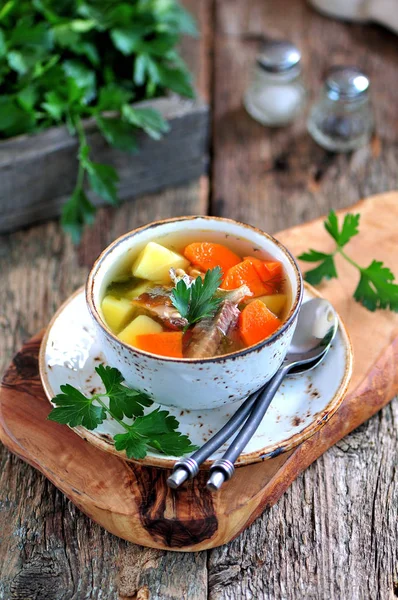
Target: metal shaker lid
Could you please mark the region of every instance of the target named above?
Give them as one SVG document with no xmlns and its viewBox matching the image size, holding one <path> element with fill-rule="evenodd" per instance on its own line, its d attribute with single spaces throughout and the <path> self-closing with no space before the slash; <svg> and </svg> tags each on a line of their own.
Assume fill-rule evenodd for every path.
<svg viewBox="0 0 398 600">
<path fill-rule="evenodd" d="M 334 100 L 342 99 L 345 100 L 354 100 L 365 94 L 368 91 L 370 84 L 369 78 L 361 71 L 357 68 L 352 66 L 336 66 L 331 68 L 328 72 L 325 83 L 327 93 L 330 98 Z"/>
<path fill-rule="evenodd" d="M 301 59 L 301 53 L 295 45 L 288 41 L 271 41 L 264 44 L 261 52 L 257 57 L 257 65 L 266 71 L 275 73 L 284 72 L 298 65 Z"/>
</svg>

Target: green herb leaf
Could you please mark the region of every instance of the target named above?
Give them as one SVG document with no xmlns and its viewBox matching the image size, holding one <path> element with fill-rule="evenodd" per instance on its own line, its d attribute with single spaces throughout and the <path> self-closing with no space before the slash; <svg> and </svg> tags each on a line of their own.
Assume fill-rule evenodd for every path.
<svg viewBox="0 0 398 600">
<path fill-rule="evenodd" d="M 328 232 L 335 240 L 340 247 L 342 247 L 348 243 L 350 239 L 359 233 L 358 228 L 360 216 L 359 214 L 351 214 L 349 213 L 345 215 L 342 227 L 340 232 L 336 213 L 332 210 L 329 214 L 328 217 L 324 223 L 325 228 Z"/>
<path fill-rule="evenodd" d="M 173 305 L 184 318 L 189 314 L 189 310 L 191 299 L 191 290 L 182 279 L 176 283 L 176 285 L 172 292 L 171 296 L 171 300 Z"/>
<path fill-rule="evenodd" d="M 159 33 L 155 39 L 148 41 L 138 40 L 136 44 L 134 49 L 138 52 L 145 52 L 156 56 L 163 57 L 171 50 L 174 48 L 178 41 L 178 35 L 174 34 L 166 33 Z"/>
<path fill-rule="evenodd" d="M 336 213 L 331 211 L 324 223 L 325 229 L 337 243 L 334 253 L 328 254 L 311 249 L 297 258 L 309 262 L 321 262 L 316 268 L 306 272 L 304 276 L 309 283 L 316 285 L 324 279 L 337 278 L 334 256 L 338 253 L 360 272 L 360 279 L 354 293 L 354 298 L 366 308 L 371 311 L 378 309 L 388 309 L 398 312 L 398 286 L 395 282 L 395 277 L 389 268 L 384 266 L 382 262 L 374 260 L 367 268 L 363 268 L 348 256 L 342 248 L 355 236 L 359 234 L 358 230 L 360 215 L 348 213 L 345 216 L 340 230 Z"/>
<path fill-rule="evenodd" d="M 395 282 L 395 277 L 389 268 L 384 266 L 382 262 L 374 260 L 367 268 L 361 268 L 361 274 L 359 283 L 354 293 L 354 298 L 369 310 L 374 311 L 377 309 L 389 309 L 398 313 L 398 286 Z"/>
<path fill-rule="evenodd" d="M 307 252 L 303 253 L 297 257 L 300 258 L 298 259 L 308 262 L 318 262 L 327 258 L 331 256 L 330 254 L 324 253 L 311 249 Z"/>
<path fill-rule="evenodd" d="M 168 411 L 158 408 L 144 416 L 141 416 L 136 419 L 134 423 L 134 431 L 142 436 L 152 436 L 176 430 L 178 428 L 179 424 L 176 418 L 170 415 Z"/>
<path fill-rule="evenodd" d="M 67 100 L 60 95 L 57 91 L 52 91 L 45 94 L 46 101 L 42 103 L 41 107 L 56 121 L 60 121 L 68 107 Z"/>
<path fill-rule="evenodd" d="M 160 64 L 156 64 L 156 69 L 157 79 L 161 85 L 172 90 L 173 91 L 189 98 L 194 98 L 195 94 L 192 86 L 190 74 L 186 71 L 176 68 Z"/>
<path fill-rule="evenodd" d="M 96 210 L 82 189 L 76 189 L 63 208 L 61 220 L 63 228 L 69 233 L 72 239 L 73 243 L 78 244 L 80 241 L 83 229 L 85 225 L 89 225 L 93 223 Z"/>
<path fill-rule="evenodd" d="M 101 88 L 99 94 L 99 98 L 97 106 L 98 111 L 115 110 L 120 110 L 125 103 L 129 102 L 132 98 L 132 92 L 125 89 L 113 83 L 109 83 L 109 84 Z"/>
<path fill-rule="evenodd" d="M 141 86 L 145 83 L 145 79 L 146 75 L 150 68 L 150 59 L 147 54 L 143 53 L 138 55 L 135 61 L 134 66 L 134 81 L 137 86 Z"/>
<path fill-rule="evenodd" d="M 198 446 L 192 444 L 188 436 L 181 434 L 178 432 L 171 432 L 151 437 L 150 446 L 165 454 L 176 456 L 181 456 L 190 452 L 197 450 Z"/>
<path fill-rule="evenodd" d="M 94 405 L 95 398 L 88 398 L 75 388 L 69 384 L 61 385 L 61 393 L 54 397 L 52 401 L 56 406 L 49 414 L 48 419 L 63 424 L 67 424 L 72 427 L 81 425 L 90 430 L 94 429 L 105 420 L 106 416 L 105 410 L 100 406 Z"/>
<path fill-rule="evenodd" d="M 30 131 L 34 124 L 34 120 L 30 112 L 27 112 L 17 105 L 15 101 L 9 97 L 0 95 L 0 132 L 4 134 L 7 137 L 20 134 L 25 131 Z"/>
<path fill-rule="evenodd" d="M 207 271 L 203 281 L 201 277 L 197 277 L 195 281 L 189 286 L 181 279 L 173 289 L 171 296 L 171 300 L 176 309 L 180 312 L 181 316 L 187 319 L 189 324 L 193 324 L 205 318 L 213 317 L 222 302 L 222 298 L 214 296 L 217 289 L 220 285 L 222 280 L 222 275 L 220 267 L 216 267 Z"/>
<path fill-rule="evenodd" d="M 4 57 L 6 54 L 7 49 L 5 35 L 1 28 L 0 31 L 0 58 Z"/>
<path fill-rule="evenodd" d="M 134 108 L 128 105 L 124 105 L 122 111 L 123 118 L 129 123 L 143 129 L 152 138 L 157 140 L 161 138 L 164 133 L 168 132 L 170 128 L 168 123 L 163 118 L 159 112 L 151 108 Z"/>
<path fill-rule="evenodd" d="M 120 434 L 116 434 L 114 437 L 115 446 L 116 450 L 121 451 L 125 451 L 128 458 L 141 459 L 145 458 L 147 454 L 147 440 L 137 435 L 131 430 L 126 433 Z"/>
<path fill-rule="evenodd" d="M 123 385 L 123 377 L 118 369 L 107 366 L 100 365 L 95 369 L 100 377 L 105 387 L 110 403 L 109 407 L 113 415 L 120 419 L 125 416 L 129 418 L 143 416 L 144 407 L 149 407 L 153 402 L 149 395 L 138 390 L 129 388 Z"/>
<path fill-rule="evenodd" d="M 316 267 L 314 269 L 310 270 L 305 273 L 305 280 L 312 285 L 316 285 L 320 283 L 323 279 L 327 279 L 337 278 L 337 273 L 333 256 L 329 255 Z"/>
<path fill-rule="evenodd" d="M 77 87 L 84 91 L 83 102 L 88 103 L 94 99 L 96 95 L 96 77 L 95 72 L 78 60 L 67 60 L 63 62 L 63 69 L 66 76 L 74 81 Z"/>
<path fill-rule="evenodd" d="M 115 46 L 120 52 L 126 56 L 130 55 L 138 48 L 142 33 L 138 32 L 133 28 L 121 28 L 119 29 L 115 29 L 111 31 L 111 38 Z"/>
<path fill-rule="evenodd" d="M 38 96 L 38 92 L 34 84 L 24 88 L 16 95 L 16 99 L 18 103 L 24 110 L 29 111 L 33 111 L 34 106 L 36 102 Z"/>
<path fill-rule="evenodd" d="M 108 142 L 116 148 L 129 152 L 133 152 L 137 151 L 137 144 L 135 130 L 132 126 L 118 118 L 109 118 L 97 117 L 96 120 L 101 131 Z"/>
<path fill-rule="evenodd" d="M 87 161 L 86 168 L 90 185 L 93 191 L 104 199 L 109 203 L 114 205 L 118 205 L 117 191 L 116 186 L 119 180 L 117 172 L 112 166 L 93 162 L 91 161 Z"/>
<path fill-rule="evenodd" d="M 2 8 L 0 10 L 0 22 L 6 19 L 7 16 L 13 11 L 17 4 L 17 0 L 10 0 L 6 1 Z"/>
<path fill-rule="evenodd" d="M 179 422 L 166 411 L 157 409 L 148 414 L 137 418 L 126 433 L 115 435 L 115 446 L 117 450 L 125 450 L 128 457 L 137 459 L 145 457 L 149 447 L 156 449 L 162 452 L 176 456 L 180 456 L 197 448 L 190 441 L 188 437 L 176 431 Z"/>
<path fill-rule="evenodd" d="M 317 285 L 324 279 L 336 278 L 337 274 L 333 254 L 328 254 L 311 249 L 308 251 L 298 256 L 299 259 L 308 262 L 321 262 L 318 266 L 311 270 L 305 273 L 305 280 L 312 285 Z"/>
<path fill-rule="evenodd" d="M 114 435 L 115 448 L 119 451 L 125 450 L 128 458 L 143 459 L 150 448 L 175 456 L 180 456 L 185 453 L 196 449 L 187 436 L 177 431 L 179 424 L 176 418 L 167 411 L 158 408 L 144 416 L 144 408 L 152 405 L 152 400 L 146 393 L 126 387 L 123 382 L 123 377 L 118 369 L 103 365 L 99 365 L 95 370 L 100 377 L 105 388 L 105 392 L 94 393 L 91 398 L 87 397 L 77 389 L 68 384 L 61 386 L 61 393 L 52 400 L 56 406 L 49 414 L 49 419 L 73 427 L 81 425 L 91 430 L 95 428 L 105 420 L 107 413 L 122 425 L 126 432 Z M 109 397 L 109 408 L 101 399 L 105 397 Z M 135 420 L 129 424 L 124 421 L 125 417 Z"/>
<path fill-rule="evenodd" d="M 10 68 L 17 72 L 18 74 L 23 75 L 29 70 L 29 65 L 24 56 L 20 51 L 14 50 L 7 53 L 7 60 Z"/>
</svg>

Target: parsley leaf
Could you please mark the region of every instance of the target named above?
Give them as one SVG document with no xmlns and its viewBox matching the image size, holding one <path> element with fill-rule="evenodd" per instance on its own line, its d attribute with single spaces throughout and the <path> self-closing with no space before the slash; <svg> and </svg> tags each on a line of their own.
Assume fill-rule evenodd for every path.
<svg viewBox="0 0 398 600">
<path fill-rule="evenodd" d="M 129 102 L 132 98 L 132 92 L 123 88 L 119 86 L 114 83 L 110 83 L 100 89 L 98 103 L 97 107 L 98 111 L 113 110 L 120 110 L 125 103 Z"/>
<path fill-rule="evenodd" d="M 333 256 L 331 255 L 325 255 L 325 256 L 318 266 L 310 270 L 305 273 L 305 277 L 306 281 L 312 285 L 316 285 L 320 283 L 324 279 L 328 279 L 337 278 L 337 273 Z M 302 255 L 299 257 L 302 260 L 307 260 Z"/>
<path fill-rule="evenodd" d="M 393 274 L 388 267 L 383 266 L 382 262 L 374 260 L 367 268 L 361 268 L 361 275 L 359 283 L 354 293 L 355 299 L 364 305 L 368 310 L 373 311 L 377 309 L 384 309 L 388 308 L 398 313 L 398 286 L 394 281 L 395 279 Z"/>
<path fill-rule="evenodd" d="M 157 409 L 146 415 L 137 418 L 126 433 L 115 435 L 115 446 L 117 450 L 125 450 L 128 458 L 143 458 L 146 454 L 148 446 L 165 453 L 179 456 L 196 449 L 196 446 L 192 445 L 188 437 L 176 431 L 179 422 L 166 411 Z"/>
<path fill-rule="evenodd" d="M 97 116 L 96 121 L 101 131 L 108 143 L 118 149 L 129 152 L 136 152 L 138 147 L 137 145 L 135 129 L 129 124 L 119 118 L 105 118 Z"/>
<path fill-rule="evenodd" d="M 344 246 L 350 241 L 350 239 L 359 233 L 358 228 L 360 218 L 360 214 L 353 214 L 349 213 L 345 215 L 341 231 L 339 228 L 338 221 L 336 213 L 332 210 L 329 214 L 328 217 L 324 223 L 324 227 L 335 240 L 340 248 Z"/>
<path fill-rule="evenodd" d="M 346 213 L 340 230 L 336 213 L 331 211 L 324 223 L 325 229 L 337 243 L 336 247 L 333 253 L 328 254 L 311 249 L 297 257 L 305 262 L 319 262 L 318 266 L 305 273 L 305 278 L 309 283 L 316 285 L 324 279 L 337 278 L 337 273 L 334 258 L 336 254 L 340 255 L 360 272 L 360 280 L 354 292 L 354 298 L 366 308 L 371 311 L 378 309 L 388 309 L 398 312 L 398 286 L 395 282 L 395 278 L 390 269 L 381 262 L 375 260 L 366 268 L 362 267 L 349 257 L 342 248 L 358 233 L 360 214 Z"/>
<path fill-rule="evenodd" d="M 134 431 L 139 434 L 144 436 L 148 436 L 166 433 L 176 430 L 178 427 L 178 420 L 173 416 L 169 415 L 168 411 L 158 408 L 146 415 L 138 417 L 135 421 L 134 426 Z"/>
<path fill-rule="evenodd" d="M 84 226 L 92 224 L 94 220 L 95 208 L 82 189 L 77 189 L 63 207 L 61 221 L 64 229 L 70 234 L 72 241 L 77 245 L 80 241 Z"/>
<path fill-rule="evenodd" d="M 114 437 L 115 446 L 116 450 L 121 451 L 125 451 L 128 458 L 142 459 L 146 457 L 147 451 L 147 442 L 145 438 L 138 436 L 134 431 L 130 430 L 126 433 L 120 434 L 116 434 Z"/>
<path fill-rule="evenodd" d="M 78 390 L 69 384 L 61 385 L 61 393 L 54 397 L 52 401 L 56 406 L 49 414 L 48 419 L 74 427 L 81 425 L 90 430 L 94 429 L 105 420 L 106 416 L 105 410 L 101 406 L 97 406 L 93 404 L 95 397 L 89 398 L 85 396 Z"/>
<path fill-rule="evenodd" d="M 222 274 L 219 266 L 207 271 L 203 280 L 198 276 L 191 285 L 187 286 L 183 280 L 178 281 L 177 285 L 172 289 L 171 300 L 174 306 L 179 312 L 184 319 L 185 317 L 190 325 L 195 323 L 205 318 L 213 317 L 222 302 L 222 298 L 214 296 L 217 289 L 220 285 L 222 280 Z"/>
<path fill-rule="evenodd" d="M 119 370 L 109 366 L 99 365 L 95 370 L 101 379 L 106 391 L 93 394 L 91 398 L 87 397 L 74 387 L 69 384 L 61 386 L 61 393 L 54 397 L 52 402 L 55 406 L 48 416 L 49 419 L 73 427 L 82 425 L 88 429 L 93 430 L 105 420 L 108 414 L 124 428 L 125 432 L 114 435 L 115 448 L 119 451 L 126 451 L 128 458 L 143 459 L 146 455 L 149 448 L 175 456 L 180 456 L 197 448 L 190 441 L 188 437 L 178 431 L 179 424 L 176 418 L 167 411 L 158 408 L 145 415 L 143 410 L 154 403 L 147 393 L 127 387 Z M 124 421 L 124 417 L 134 420 L 131 424 Z M 108 397 L 109 407 L 101 399 Z"/>
<path fill-rule="evenodd" d="M 100 377 L 105 387 L 110 403 L 110 410 L 117 418 L 121 419 L 125 416 L 130 418 L 144 414 L 144 407 L 149 407 L 153 402 L 149 395 L 136 389 L 129 388 L 123 384 L 123 377 L 118 369 L 107 366 L 100 365 L 95 369 Z"/>
<path fill-rule="evenodd" d="M 112 166 L 88 161 L 85 168 L 87 172 L 90 185 L 94 192 L 106 200 L 108 203 L 116 205 L 118 204 L 116 185 L 119 180 L 117 172 Z"/>
<path fill-rule="evenodd" d="M 132 125 L 141 127 L 148 135 L 154 139 L 159 140 L 163 134 L 168 132 L 170 128 L 169 124 L 163 118 L 158 111 L 150 108 L 134 108 L 128 105 L 124 105 L 122 109 L 122 114 L 125 120 Z"/>
</svg>

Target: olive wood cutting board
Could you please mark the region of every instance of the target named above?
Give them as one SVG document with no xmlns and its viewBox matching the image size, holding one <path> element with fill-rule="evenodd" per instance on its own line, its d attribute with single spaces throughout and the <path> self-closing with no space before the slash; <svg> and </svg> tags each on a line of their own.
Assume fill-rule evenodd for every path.
<svg viewBox="0 0 398 600">
<path fill-rule="evenodd" d="M 166 486 L 167 470 L 133 464 L 113 455 L 100 451 L 75 434 L 67 427 L 45 419 L 51 406 L 44 394 L 38 371 L 38 354 L 43 331 L 26 343 L 6 371 L 0 391 L 0 439 L 10 450 L 39 470 L 85 513 L 115 535 L 142 545 L 168 550 L 195 551 L 210 548 L 229 542 L 267 508 L 274 504 L 298 475 L 331 446 L 386 405 L 398 391 L 398 315 L 387 311 L 370 313 L 351 299 L 359 275 L 350 265 L 337 258 L 339 278 L 320 286 L 321 293 L 331 300 L 347 325 L 354 346 L 354 373 L 348 392 L 341 406 L 324 427 L 292 451 L 259 463 L 239 468 L 234 477 L 217 495 L 205 490 L 206 472 L 200 472 L 198 478 L 176 492 Z M 374 258 L 384 261 L 397 273 L 398 241 L 398 192 L 390 192 L 364 200 L 349 210 L 361 213 L 360 233 L 347 247 L 347 252 L 361 264 L 367 265 Z M 277 237 L 297 255 L 310 247 L 325 251 L 332 250 L 332 242 L 323 230 L 322 219 L 280 233 Z"/>
</svg>

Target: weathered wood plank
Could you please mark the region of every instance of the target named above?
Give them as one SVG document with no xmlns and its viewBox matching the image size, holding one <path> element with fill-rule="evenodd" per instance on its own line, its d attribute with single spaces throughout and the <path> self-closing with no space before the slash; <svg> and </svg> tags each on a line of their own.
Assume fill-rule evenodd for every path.
<svg viewBox="0 0 398 600">
<path fill-rule="evenodd" d="M 143 133 L 138 134 L 139 152 L 133 155 L 111 148 L 98 131 L 94 121 L 87 121 L 85 125 L 88 143 L 95 161 L 113 165 L 117 169 L 120 179 L 118 190 L 120 199 L 124 200 L 196 179 L 207 170 L 208 107 L 201 99 L 191 101 L 172 96 L 136 104 L 138 107 L 154 107 L 170 122 L 171 131 L 156 142 Z M 75 138 L 70 135 L 64 126 L 30 136 L 23 136 L 0 143 L 0 208 L 0 233 L 58 216 L 65 201 L 75 186 L 77 164 L 76 157 L 78 143 Z M 103 200 L 90 192 L 89 197 L 97 205 L 105 204 Z"/>
<path fill-rule="evenodd" d="M 349 205 L 368 194 L 398 188 L 398 109 L 394 99 L 394 83 L 398 67 L 397 36 L 376 26 L 350 25 L 321 17 L 300 0 L 290 2 L 218 0 L 216 6 L 215 63 L 213 121 L 212 213 L 243 220 L 273 232 L 321 215 L 330 209 Z M 307 598 L 311 600 L 358 600 L 393 598 L 398 596 L 397 436 L 398 404 L 396 400 L 379 414 L 336 445 L 298 478 L 276 506 L 266 512 L 236 540 L 227 546 L 209 552 L 209 599 L 214 600 L 274 600 Z M 288 128 L 273 130 L 258 125 L 243 110 L 242 97 L 256 53 L 264 36 L 288 38 L 296 42 L 303 51 L 305 76 L 313 97 L 328 66 L 341 62 L 359 64 L 370 74 L 377 124 L 376 135 L 371 145 L 348 155 L 333 155 L 319 148 L 306 134 L 304 117 Z"/>
</svg>

